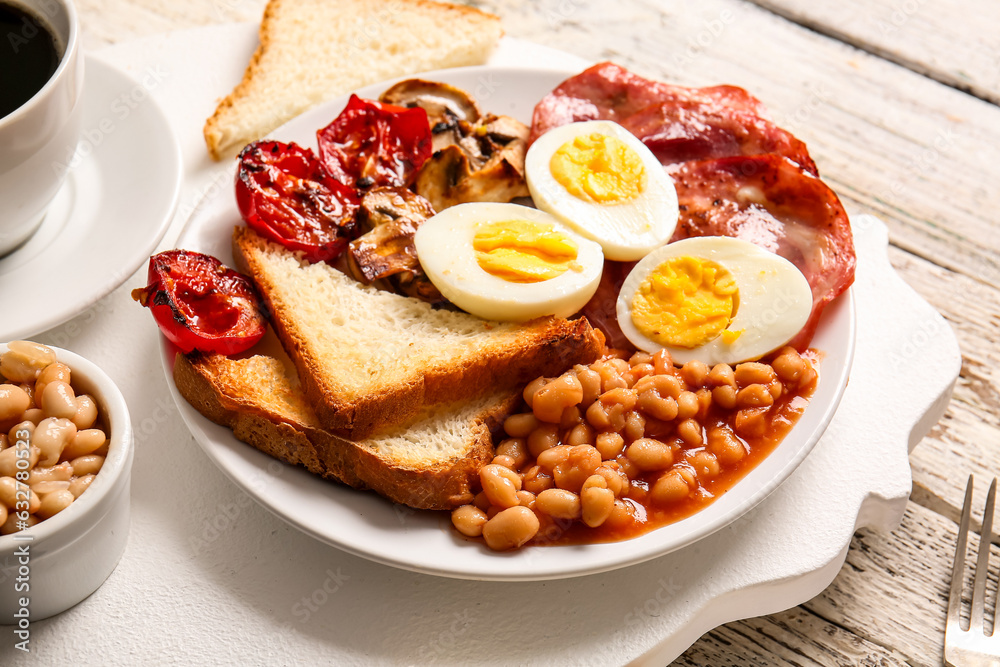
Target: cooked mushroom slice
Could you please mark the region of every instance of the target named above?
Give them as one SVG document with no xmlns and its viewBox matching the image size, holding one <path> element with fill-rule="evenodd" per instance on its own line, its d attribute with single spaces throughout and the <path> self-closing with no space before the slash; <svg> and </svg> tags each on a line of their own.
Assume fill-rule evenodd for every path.
<svg viewBox="0 0 1000 667">
<path fill-rule="evenodd" d="M 479 201 L 508 202 L 515 198 L 529 195 L 524 178 L 524 161 L 528 128 L 513 118 L 491 115 L 484 119 L 456 144 L 434 153 L 421 169 L 416 180 L 416 192 L 429 200 L 437 212 L 460 203 Z"/>
<path fill-rule="evenodd" d="M 474 98 L 465 91 L 448 84 L 417 79 L 407 79 L 396 84 L 384 92 L 380 98 L 381 102 L 407 107 L 419 106 L 427 112 L 433 136 L 433 150 L 438 150 L 458 141 L 461 133 L 458 127 L 459 122 L 474 123 L 478 122 L 482 114 Z"/>
<path fill-rule="evenodd" d="M 358 216 L 360 223 L 368 232 L 351 242 L 347 255 L 350 273 L 361 282 L 369 283 L 387 278 L 394 288 L 402 294 L 419 298 L 434 303 L 442 301 L 443 297 L 421 271 L 412 239 L 420 223 L 436 213 L 427 200 L 405 188 L 378 188 L 368 193 L 362 201 Z"/>
</svg>

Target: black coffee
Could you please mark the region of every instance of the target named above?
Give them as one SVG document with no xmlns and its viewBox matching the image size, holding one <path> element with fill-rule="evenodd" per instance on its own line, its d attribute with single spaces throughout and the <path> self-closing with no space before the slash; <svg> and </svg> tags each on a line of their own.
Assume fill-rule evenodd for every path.
<svg viewBox="0 0 1000 667">
<path fill-rule="evenodd" d="M 43 20 L 22 8 L 0 1 L 0 118 L 4 117 L 25 103 L 45 85 L 57 68 L 61 55 L 60 44 Z"/>
</svg>

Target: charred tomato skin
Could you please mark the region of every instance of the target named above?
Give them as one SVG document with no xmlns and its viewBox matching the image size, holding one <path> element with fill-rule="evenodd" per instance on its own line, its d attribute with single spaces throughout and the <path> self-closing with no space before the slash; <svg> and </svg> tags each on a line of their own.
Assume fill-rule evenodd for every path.
<svg viewBox="0 0 1000 667">
<path fill-rule="evenodd" d="M 361 190 L 383 187 L 408 187 L 413 184 L 419 170 L 433 152 L 431 130 L 426 111 L 419 107 L 405 108 L 352 95 L 343 111 L 327 126 L 316 132 L 320 159 L 329 173 L 341 182 Z"/>
<path fill-rule="evenodd" d="M 334 179 L 311 151 L 296 144 L 265 140 L 249 143 L 241 152 L 235 182 L 236 201 L 241 215 L 250 227 L 263 236 L 291 250 L 301 252 L 306 260 L 314 262 L 336 259 L 356 235 L 355 213 L 358 207 L 358 199 L 353 189 Z"/>
<path fill-rule="evenodd" d="M 149 258 L 148 286 L 133 290 L 132 297 L 142 305 L 149 308 L 163 335 L 186 353 L 196 350 L 230 355 L 245 351 L 259 341 L 266 331 L 266 319 L 257 293 L 247 277 L 227 267 L 214 257 L 196 252 L 176 249 L 162 252 Z"/>
</svg>

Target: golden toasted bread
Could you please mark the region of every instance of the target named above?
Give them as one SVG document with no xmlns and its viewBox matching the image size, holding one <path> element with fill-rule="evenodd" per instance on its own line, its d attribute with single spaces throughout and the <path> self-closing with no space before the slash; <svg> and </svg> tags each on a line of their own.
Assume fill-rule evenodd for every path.
<svg viewBox="0 0 1000 667">
<path fill-rule="evenodd" d="M 426 0 L 271 0 L 265 10 L 260 28 L 259 44 L 240 83 L 218 106 L 203 128 L 209 154 L 216 160 L 257 139 L 320 102 L 370 84 L 416 72 L 484 63 L 503 32 L 498 17 L 467 6 Z"/>
<path fill-rule="evenodd" d="M 517 392 L 501 392 L 457 404 L 441 404 L 423 409 L 414 418 L 379 436 L 352 442 L 323 430 L 286 364 L 272 356 L 260 355 L 241 358 L 196 354 L 176 356 L 173 374 L 177 388 L 189 403 L 210 420 L 231 428 L 237 438 L 280 460 L 304 467 L 313 473 L 361 489 L 370 489 L 393 501 L 421 509 L 450 509 L 472 500 L 471 485 L 481 467 L 493 458 L 493 434 L 521 400 Z"/>
<path fill-rule="evenodd" d="M 434 308 L 428 303 L 364 285 L 325 263 L 310 264 L 299 260 L 293 252 L 267 241 L 248 228 L 239 226 L 234 232 L 234 256 L 240 268 L 254 279 L 269 309 L 277 335 L 297 369 L 306 396 L 323 428 L 358 439 L 413 418 L 424 405 L 470 399 L 528 382 L 540 375 L 556 375 L 577 363 L 589 363 L 600 355 L 604 342 L 585 319 L 569 320 L 548 317 L 521 324 L 487 321 L 463 312 Z"/>
</svg>

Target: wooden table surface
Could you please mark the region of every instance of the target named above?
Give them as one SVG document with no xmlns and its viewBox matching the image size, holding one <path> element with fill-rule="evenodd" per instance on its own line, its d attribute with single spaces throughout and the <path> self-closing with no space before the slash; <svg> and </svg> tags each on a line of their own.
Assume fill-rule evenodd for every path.
<svg viewBox="0 0 1000 667">
<path fill-rule="evenodd" d="M 704 635 L 675 665 L 941 665 L 947 589 L 957 523 L 968 473 L 977 473 L 979 494 L 1000 467 L 1000 364 L 1000 239 L 996 223 L 1000 197 L 1000 3 L 909 0 L 703 0 L 697 4 L 678 0 L 538 0 L 483 0 L 474 4 L 501 15 L 507 35 L 538 41 L 592 60 L 611 59 L 646 76 L 687 85 L 729 83 L 745 87 L 768 105 L 777 121 L 806 142 L 826 182 L 836 190 L 850 213 L 873 213 L 887 222 L 891 234 L 890 260 L 904 279 L 945 316 L 956 331 L 963 353 L 962 373 L 946 416 L 912 453 L 913 490 L 902 525 L 891 534 L 858 531 L 837 580 L 816 598 L 782 613 L 730 623 Z M 78 0 L 86 48 L 91 49 L 160 32 L 216 23 L 259 20 L 265 0 Z M 898 363 L 920 364 L 920 347 L 901 353 Z"/>
</svg>

